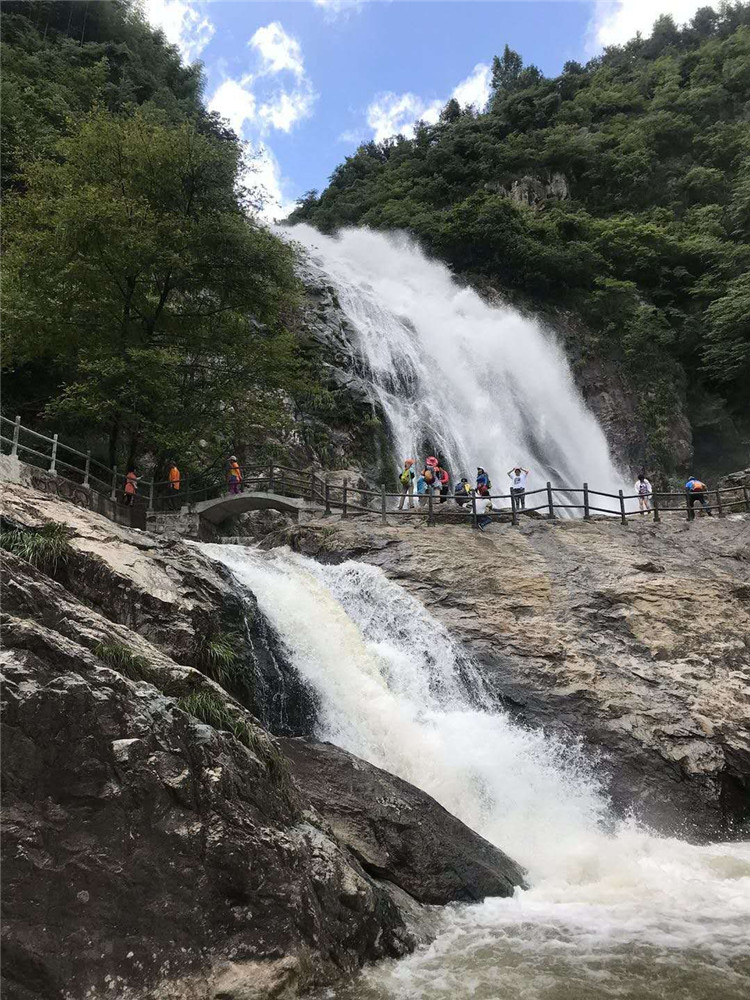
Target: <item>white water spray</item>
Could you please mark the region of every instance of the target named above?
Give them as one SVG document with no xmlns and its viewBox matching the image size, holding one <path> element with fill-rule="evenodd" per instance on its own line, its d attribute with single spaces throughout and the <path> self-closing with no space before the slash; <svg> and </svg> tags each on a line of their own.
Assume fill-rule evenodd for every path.
<svg viewBox="0 0 750 1000">
<path fill-rule="evenodd" d="M 282 550 L 266 554 L 240 547 L 208 545 L 203 548 L 230 568 L 239 582 L 254 591 L 260 607 L 276 629 L 295 668 L 316 693 L 321 707 L 317 734 L 420 786 L 467 823 L 528 868 L 531 888 L 510 900 L 490 899 L 480 906 L 445 909 L 441 934 L 431 946 L 408 959 L 376 968 L 356 983 L 328 995 L 349 1000 L 481 1000 L 602 1000 L 611 996 L 626 1000 L 744 1000 L 750 981 L 750 844 L 722 844 L 700 847 L 653 835 L 634 824 L 613 821 L 592 769 L 577 750 L 518 727 L 492 705 L 473 666 L 423 607 L 376 568 L 352 562 L 331 568 Z"/>
<path fill-rule="evenodd" d="M 382 234 L 364 229 L 343 230 L 337 237 L 327 237 L 303 224 L 283 231 L 308 249 L 311 260 L 321 268 L 326 282 L 335 285 L 341 307 L 354 328 L 353 346 L 364 377 L 384 411 L 398 455 L 423 460 L 425 447 L 442 456 L 453 474 L 473 478 L 477 464 L 488 470 L 496 487 L 506 487 L 505 471 L 518 464 L 533 471 L 527 488 L 538 489 L 547 482 L 578 489 L 585 480 L 595 489 L 617 493 L 624 480 L 613 464 L 604 434 L 576 389 L 563 350 L 536 322 L 511 308 L 489 306 L 475 291 L 459 285 L 444 264 L 428 259 L 411 239 L 402 234 Z"/>
</svg>

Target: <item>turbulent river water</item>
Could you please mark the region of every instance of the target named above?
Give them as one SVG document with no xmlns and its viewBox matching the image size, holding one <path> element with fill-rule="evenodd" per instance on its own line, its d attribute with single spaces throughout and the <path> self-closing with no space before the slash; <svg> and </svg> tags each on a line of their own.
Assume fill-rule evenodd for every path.
<svg viewBox="0 0 750 1000">
<path fill-rule="evenodd" d="M 542 488 L 549 479 L 554 485 L 580 488 L 584 480 L 600 491 L 616 493 L 625 483 L 611 460 L 605 436 L 575 387 L 565 355 L 552 336 L 515 309 L 488 305 L 475 291 L 458 283 L 445 265 L 427 258 L 407 235 L 378 233 L 364 229 L 343 230 L 337 237 L 326 237 L 304 224 L 282 232 L 306 248 L 324 283 L 334 285 L 339 302 L 351 325 L 354 362 L 384 411 L 397 455 L 424 459 L 426 448 L 443 457 L 452 473 L 473 479 L 477 464 L 489 470 L 495 487 L 507 487 L 506 471 L 518 464 L 532 471 L 528 489 Z"/>
<path fill-rule="evenodd" d="M 613 818 L 594 763 L 578 750 L 514 725 L 489 699 L 474 665 L 419 602 L 374 567 L 354 562 L 328 567 L 282 549 L 267 553 L 236 546 L 206 545 L 203 549 L 230 568 L 238 582 L 254 592 L 261 608 L 278 633 L 295 668 L 315 692 L 320 706 L 316 733 L 426 790 L 458 817 L 527 867 L 530 888 L 511 899 L 490 899 L 476 906 L 457 905 L 437 911 L 435 938 L 409 958 L 372 967 L 354 981 L 322 994 L 337 1000 L 687 1000 L 746 1000 L 750 993 L 750 844 L 695 845 L 655 835 L 637 823 Z"/>
</svg>

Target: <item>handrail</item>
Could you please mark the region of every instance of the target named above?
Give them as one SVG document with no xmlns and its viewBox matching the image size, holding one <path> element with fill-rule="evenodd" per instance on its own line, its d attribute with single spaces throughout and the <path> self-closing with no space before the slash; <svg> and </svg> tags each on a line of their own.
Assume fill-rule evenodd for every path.
<svg viewBox="0 0 750 1000">
<path fill-rule="evenodd" d="M 452 514 L 471 518 L 475 526 L 479 517 L 510 514 L 513 525 L 519 524 L 519 517 L 546 511 L 546 518 L 554 520 L 556 511 L 583 510 L 586 521 L 594 513 L 606 514 L 625 523 L 629 517 L 651 514 L 656 523 L 663 514 L 685 513 L 693 520 L 695 503 L 711 508 L 710 499 L 715 498 L 714 508 L 719 516 L 738 507 L 750 512 L 750 487 L 740 485 L 702 491 L 697 495 L 681 492 L 651 493 L 649 510 L 626 509 L 626 503 L 640 498 L 638 494 L 610 493 L 588 487 L 553 486 L 549 481 L 544 487 L 524 492 L 522 501 L 513 493 L 467 495 L 464 503 L 448 508 Z M 435 497 L 440 511 L 446 511 L 445 504 L 456 500 L 455 494 L 442 495 L 434 488 L 423 497 L 411 495 L 419 504 L 417 510 L 401 509 L 388 502 L 405 499 L 403 492 L 388 492 L 384 484 L 378 490 L 350 485 L 346 477 L 337 484 L 315 473 L 271 462 L 267 465 L 241 467 L 241 490 L 254 485 L 258 491 L 302 498 L 324 505 L 326 514 L 339 507 L 344 518 L 350 513 L 375 513 L 380 509 L 381 516 L 410 516 L 427 513 L 429 525 L 435 524 Z M 0 444 L 10 446 L 11 456 L 23 452 L 50 464 L 47 471 L 58 477 L 58 466 L 83 479 L 78 485 L 117 501 L 127 477 L 123 473 L 58 440 L 58 436 L 49 437 L 22 425 L 19 416 L 12 420 L 0 414 Z M 186 507 L 189 511 L 198 502 L 227 496 L 227 470 L 218 463 L 196 476 L 181 474 L 179 490 L 172 492 L 170 480 L 140 479 L 131 503 L 147 504 L 149 512 L 178 514 Z M 52 446 L 49 455 L 20 440 L 22 433 Z M 618 510 L 591 505 L 591 497 L 603 497 L 617 502 Z M 60 456 L 61 449 L 85 461 L 81 469 Z M 546 494 L 546 501 L 536 506 L 526 506 L 526 499 Z M 478 504 L 489 500 L 493 508 L 491 512 L 478 511 Z M 2 433 L 3 426 L 13 428 L 11 438 Z M 567 502 L 582 494 L 583 503 Z M 508 501 L 506 505 L 494 508 L 494 501 Z M 95 474 L 94 469 L 104 471 L 106 480 Z M 666 502 L 673 500 L 682 501 L 674 506 Z M 734 499 L 723 499 L 733 493 Z M 565 500 L 556 499 L 562 493 Z"/>
</svg>

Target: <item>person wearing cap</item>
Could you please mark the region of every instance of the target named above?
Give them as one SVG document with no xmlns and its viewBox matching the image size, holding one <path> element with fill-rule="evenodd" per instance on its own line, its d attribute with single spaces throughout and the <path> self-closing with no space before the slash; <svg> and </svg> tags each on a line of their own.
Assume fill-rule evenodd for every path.
<svg viewBox="0 0 750 1000">
<path fill-rule="evenodd" d="M 414 460 L 409 458 L 404 461 L 404 467 L 399 476 L 399 480 L 402 491 L 398 509 L 403 510 L 405 502 L 408 496 L 408 505 L 409 509 L 415 509 L 414 498 L 414 484 L 415 474 L 413 468 Z"/>
<path fill-rule="evenodd" d="M 236 495 L 240 492 L 242 480 L 242 476 L 240 468 L 238 464 L 236 455 L 231 455 L 228 460 L 227 473 L 228 487 L 231 494 Z"/>
<path fill-rule="evenodd" d="M 472 494 L 472 490 L 468 478 L 463 476 L 456 485 L 454 493 L 454 497 L 457 504 L 462 507 L 469 502 Z"/>
</svg>

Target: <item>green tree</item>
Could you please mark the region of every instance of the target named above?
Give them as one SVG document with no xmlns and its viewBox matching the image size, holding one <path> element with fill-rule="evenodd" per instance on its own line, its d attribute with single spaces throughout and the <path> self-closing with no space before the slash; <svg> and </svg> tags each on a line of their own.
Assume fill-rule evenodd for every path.
<svg viewBox="0 0 750 1000">
<path fill-rule="evenodd" d="M 189 436 L 238 433 L 257 421 L 281 420 L 280 393 L 297 377 L 293 346 L 280 317 L 295 293 L 291 250 L 243 212 L 236 191 L 242 163 L 239 144 L 204 134 L 192 123 L 171 124 L 165 112 L 139 108 L 131 115 L 114 115 L 100 109 L 69 125 L 69 136 L 58 143 L 56 159 L 31 162 L 23 173 L 24 193 L 12 196 L 6 211 L 4 286 L 5 362 L 14 378 L 53 372 L 59 390 L 45 411 L 73 424 L 82 420 L 107 432 L 112 463 L 122 443 L 131 462 L 137 450 L 190 446 Z"/>
</svg>

